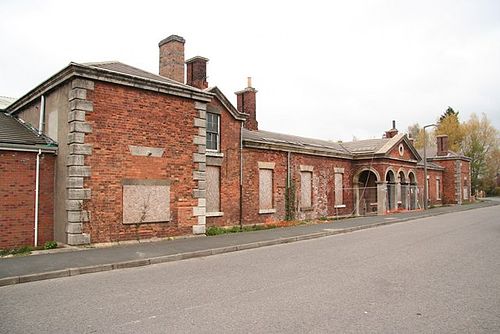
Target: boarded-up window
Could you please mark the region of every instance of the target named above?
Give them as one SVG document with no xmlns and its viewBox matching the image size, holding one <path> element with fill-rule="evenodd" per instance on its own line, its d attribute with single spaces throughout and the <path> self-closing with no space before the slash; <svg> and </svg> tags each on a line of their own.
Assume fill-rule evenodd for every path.
<svg viewBox="0 0 500 334">
<path fill-rule="evenodd" d="M 166 222 L 170 220 L 170 183 L 166 180 L 134 180 L 127 179 L 123 181 L 123 224 L 135 224 L 161 222 Z"/>
<path fill-rule="evenodd" d="M 312 172 L 307 171 L 303 171 L 302 173 L 301 171 L 301 199 L 300 203 L 302 208 L 308 208 L 312 207 Z"/>
<path fill-rule="evenodd" d="M 436 195 L 438 200 L 441 199 L 441 183 L 439 178 L 437 179 L 436 180 Z"/>
<path fill-rule="evenodd" d="M 468 186 L 464 186 L 463 191 L 463 196 L 464 200 L 468 200 L 469 198 L 469 190 Z"/>
<path fill-rule="evenodd" d="M 207 166 L 207 178 L 206 201 L 206 208 L 207 212 L 220 212 L 220 167 L 214 166 Z"/>
<path fill-rule="evenodd" d="M 273 169 L 259 169 L 259 209 L 262 210 L 273 209 Z"/>
<path fill-rule="evenodd" d="M 341 173 L 335 173 L 335 206 L 339 206 L 343 205 L 343 174 Z"/>
</svg>

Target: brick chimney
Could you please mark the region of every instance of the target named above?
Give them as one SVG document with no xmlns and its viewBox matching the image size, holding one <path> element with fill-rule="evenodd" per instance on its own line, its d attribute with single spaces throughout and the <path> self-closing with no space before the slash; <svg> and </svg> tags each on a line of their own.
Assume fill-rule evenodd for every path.
<svg viewBox="0 0 500 334">
<path fill-rule="evenodd" d="M 437 144 L 437 156 L 444 156 L 448 155 L 448 136 L 446 135 L 438 135 L 436 136 Z"/>
<path fill-rule="evenodd" d="M 208 59 L 200 56 L 196 56 L 186 61 L 187 71 L 186 84 L 201 89 L 205 89 L 208 87 L 207 76 L 207 65 Z"/>
<path fill-rule="evenodd" d="M 180 83 L 184 83 L 184 47 L 185 39 L 177 35 L 171 35 L 159 42 L 159 75 L 172 79 Z"/>
<path fill-rule="evenodd" d="M 258 130 L 258 123 L 256 119 L 256 96 L 257 90 L 252 87 L 251 81 L 251 77 L 248 77 L 248 87 L 241 91 L 235 92 L 237 96 L 237 108 L 239 112 L 243 113 L 248 114 L 247 118 L 244 124 L 244 127 L 250 130 Z"/>
<path fill-rule="evenodd" d="M 392 122 L 392 129 L 386 131 L 385 134 L 385 138 L 392 138 L 398 134 L 398 130 L 396 128 L 396 122 L 394 119 Z"/>
</svg>

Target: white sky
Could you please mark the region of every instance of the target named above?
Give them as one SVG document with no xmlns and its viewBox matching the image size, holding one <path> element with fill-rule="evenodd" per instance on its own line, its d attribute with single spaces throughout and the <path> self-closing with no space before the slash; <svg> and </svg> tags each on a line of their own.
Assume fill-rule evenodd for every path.
<svg viewBox="0 0 500 334">
<path fill-rule="evenodd" d="M 234 92 L 246 87 L 246 76 L 253 76 L 253 86 L 257 88 L 257 116 L 260 129 L 318 138 L 349 141 L 353 139 L 379 138 L 395 118 L 399 131 L 418 121 L 421 125 L 432 123 L 450 106 L 459 111 L 463 122 L 472 112 L 485 113 L 496 128 L 500 130 L 500 0 L 440 1 L 239 1 L 44 1 L 0 0 L 0 95 L 18 98 L 72 61 L 79 62 L 118 60 L 154 73 L 158 73 L 158 42 L 172 33 L 186 38 L 186 59 L 198 55 L 209 58 L 208 71 L 210 85 L 217 85 L 234 104 Z"/>
</svg>

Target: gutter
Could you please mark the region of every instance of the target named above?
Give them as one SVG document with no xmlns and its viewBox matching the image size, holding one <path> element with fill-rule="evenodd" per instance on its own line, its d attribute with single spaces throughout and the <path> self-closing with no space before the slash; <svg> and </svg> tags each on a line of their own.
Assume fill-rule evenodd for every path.
<svg viewBox="0 0 500 334">
<path fill-rule="evenodd" d="M 57 146 L 50 147 L 52 146 L 38 145 L 28 145 L 18 144 L 0 143 L 0 150 L 11 151 L 32 152 L 38 152 L 40 149 L 42 153 L 48 153 L 57 154 L 58 150 Z"/>
</svg>

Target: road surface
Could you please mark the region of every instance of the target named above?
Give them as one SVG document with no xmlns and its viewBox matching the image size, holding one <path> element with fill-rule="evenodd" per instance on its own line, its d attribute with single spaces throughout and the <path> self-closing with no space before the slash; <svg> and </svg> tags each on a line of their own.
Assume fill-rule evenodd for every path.
<svg viewBox="0 0 500 334">
<path fill-rule="evenodd" d="M 177 262 L 8 286 L 0 288 L 0 333 L 335 333 L 500 333 L 500 206 L 496 206 L 423 219 L 324 238 Z"/>
</svg>

